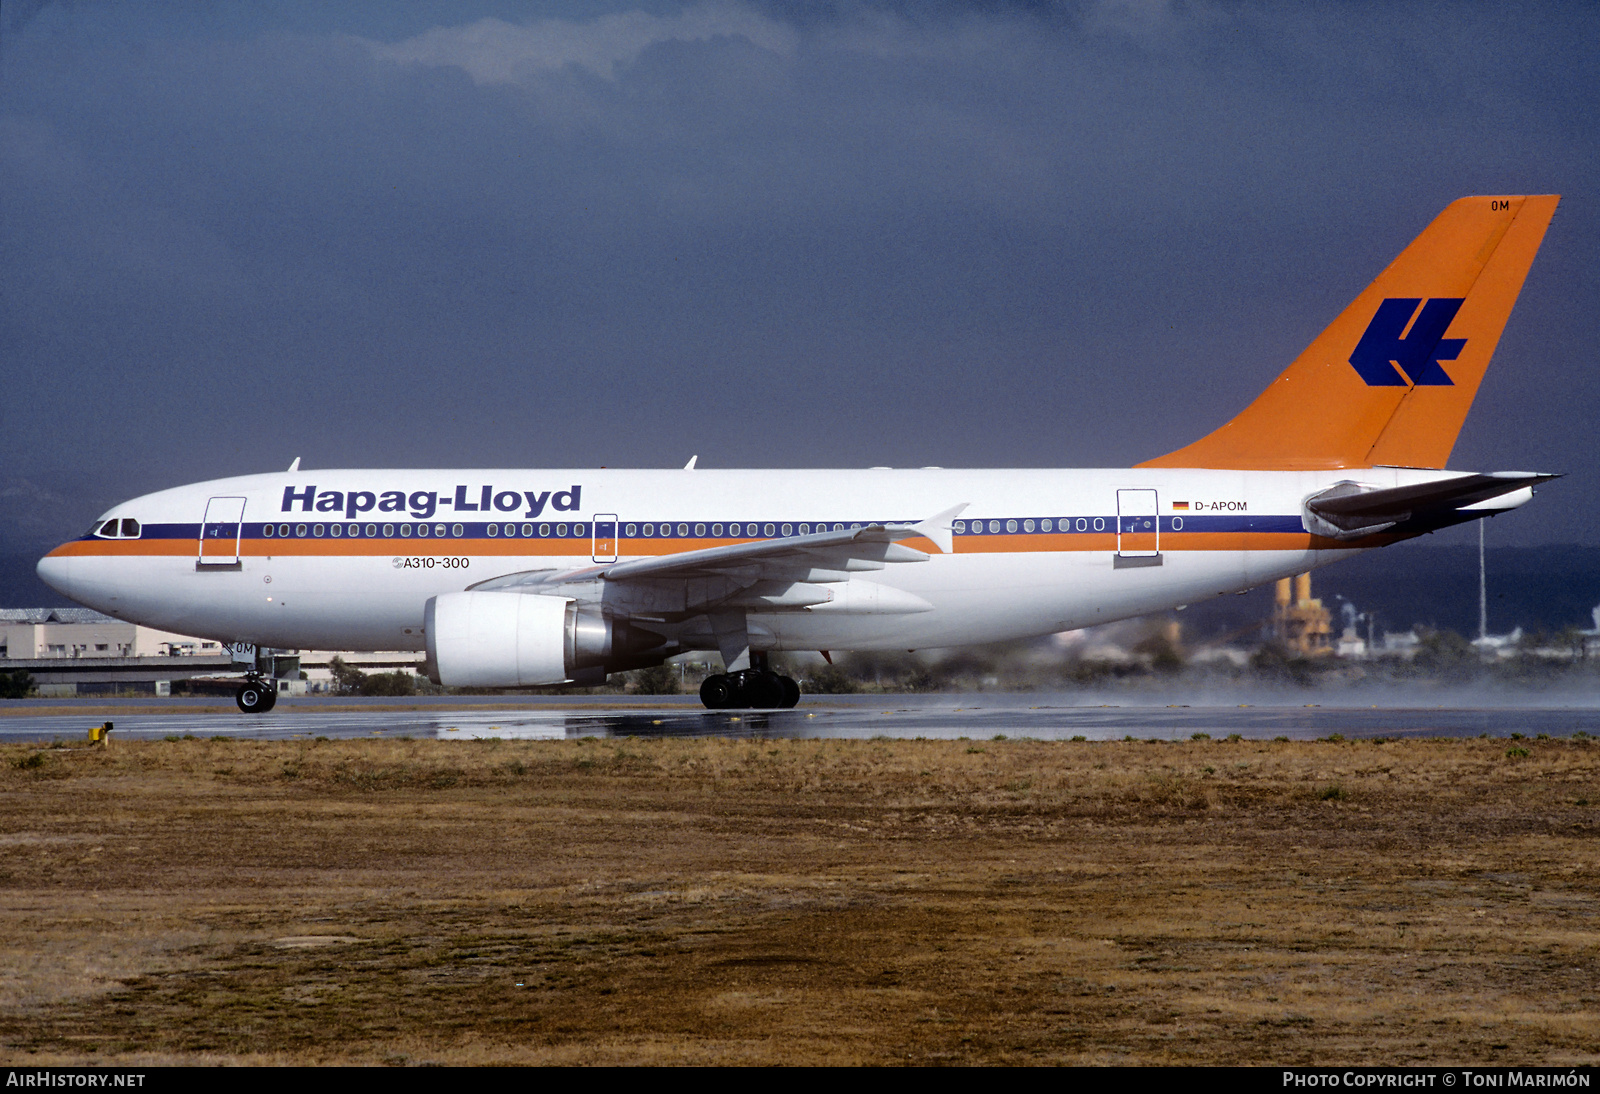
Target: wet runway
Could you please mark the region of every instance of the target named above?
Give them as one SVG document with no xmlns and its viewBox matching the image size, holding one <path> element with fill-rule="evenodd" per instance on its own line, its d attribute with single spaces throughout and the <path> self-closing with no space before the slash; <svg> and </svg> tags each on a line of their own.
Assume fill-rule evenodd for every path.
<svg viewBox="0 0 1600 1094">
<path fill-rule="evenodd" d="M 1201 733 L 1214 737 L 1314 739 L 1338 734 L 1348 738 L 1600 735 L 1600 707 L 1514 705 L 1484 706 L 1189 705 L 1085 704 L 1081 695 L 973 695 L 807 697 L 795 710 L 710 712 L 690 697 L 539 697 L 508 703 L 477 697 L 406 700 L 288 699 L 267 715 L 243 716 L 231 708 L 216 712 L 227 700 L 37 700 L 6 703 L 0 712 L 0 742 L 28 742 L 83 739 L 89 727 L 111 719 L 116 739 L 157 739 L 190 735 L 268 739 L 380 737 L 538 739 L 689 736 L 825 738 L 1029 738 L 1046 740 L 1185 739 Z"/>
</svg>

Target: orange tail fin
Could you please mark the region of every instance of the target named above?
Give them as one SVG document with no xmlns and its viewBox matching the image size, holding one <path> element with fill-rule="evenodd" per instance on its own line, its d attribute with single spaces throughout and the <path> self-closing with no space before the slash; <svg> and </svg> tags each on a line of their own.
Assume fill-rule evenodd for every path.
<svg viewBox="0 0 1600 1094">
<path fill-rule="evenodd" d="M 1560 196 L 1465 197 L 1452 203 L 1253 403 L 1227 424 L 1190 445 L 1138 466 L 1243 469 L 1332 469 L 1376 466 L 1444 467 Z"/>
</svg>

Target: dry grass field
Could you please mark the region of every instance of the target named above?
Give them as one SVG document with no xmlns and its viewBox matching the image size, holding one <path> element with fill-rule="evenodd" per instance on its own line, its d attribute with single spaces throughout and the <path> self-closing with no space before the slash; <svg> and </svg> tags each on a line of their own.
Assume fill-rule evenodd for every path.
<svg viewBox="0 0 1600 1094">
<path fill-rule="evenodd" d="M 1549 741 L 1071 743 L 883 740 L 287 741 L 188 739 L 70 752 L 0 748 L 0 1037 L 9 1063 L 1339 1063 L 1593 1064 L 1600 1052 L 1599 742 Z"/>
</svg>

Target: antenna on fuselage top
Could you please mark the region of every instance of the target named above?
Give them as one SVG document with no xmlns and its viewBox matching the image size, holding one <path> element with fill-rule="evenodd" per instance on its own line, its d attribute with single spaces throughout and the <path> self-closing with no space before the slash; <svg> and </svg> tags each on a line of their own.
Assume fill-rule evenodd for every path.
<svg viewBox="0 0 1600 1094">
<path fill-rule="evenodd" d="M 290 473 L 298 471 L 300 468 L 300 457 L 295 457 L 288 469 Z"/>
</svg>

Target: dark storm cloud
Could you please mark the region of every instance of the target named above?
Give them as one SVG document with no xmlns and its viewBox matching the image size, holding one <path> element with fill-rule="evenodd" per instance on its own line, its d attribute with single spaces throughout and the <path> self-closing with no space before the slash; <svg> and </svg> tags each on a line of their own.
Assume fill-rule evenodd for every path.
<svg viewBox="0 0 1600 1094">
<path fill-rule="evenodd" d="M 1600 467 L 1584 438 L 1597 401 L 1587 362 L 1596 337 L 1594 111 L 1600 19 L 1591 8 L 1328 5 L 843 6 L 828 12 L 751 4 L 413 8 L 209 7 L 201 14 L 76 3 L 6 27 L 0 125 L 1 330 L 7 361 L 11 494 L 83 497 L 66 535 L 117 497 L 220 474 L 306 465 L 674 465 L 693 453 L 714 465 L 1124 465 L 1186 443 L 1238 411 L 1448 201 L 1467 192 L 1567 193 L 1453 463 L 1573 471 L 1531 508 L 1495 526 L 1523 542 L 1600 539 L 1581 502 Z"/>
</svg>

